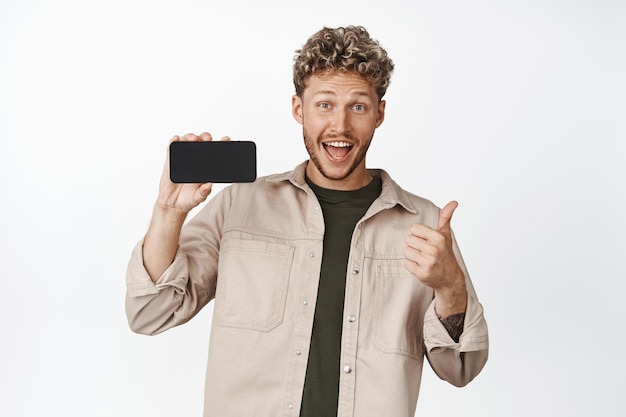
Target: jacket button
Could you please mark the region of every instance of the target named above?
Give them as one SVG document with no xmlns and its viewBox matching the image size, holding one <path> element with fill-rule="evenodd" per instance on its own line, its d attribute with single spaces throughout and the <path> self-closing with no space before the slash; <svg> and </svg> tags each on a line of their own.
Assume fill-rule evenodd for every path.
<svg viewBox="0 0 626 417">
<path fill-rule="evenodd" d="M 352 372 L 352 368 L 348 365 L 345 365 L 343 369 L 344 371 L 344 373 L 349 374 Z"/>
</svg>

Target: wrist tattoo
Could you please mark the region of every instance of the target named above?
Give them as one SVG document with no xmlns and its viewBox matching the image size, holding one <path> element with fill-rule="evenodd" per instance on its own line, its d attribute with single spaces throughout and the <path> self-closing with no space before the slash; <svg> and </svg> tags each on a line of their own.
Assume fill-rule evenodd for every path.
<svg viewBox="0 0 626 417">
<path fill-rule="evenodd" d="M 464 328 L 465 313 L 459 313 L 443 318 L 438 316 L 440 321 L 444 326 L 453 340 L 458 343 Z"/>
</svg>

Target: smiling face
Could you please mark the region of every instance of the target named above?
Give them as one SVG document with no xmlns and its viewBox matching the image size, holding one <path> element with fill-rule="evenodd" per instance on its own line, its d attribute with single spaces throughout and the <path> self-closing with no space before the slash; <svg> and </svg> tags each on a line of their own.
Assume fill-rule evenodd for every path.
<svg viewBox="0 0 626 417">
<path fill-rule="evenodd" d="M 368 184 L 371 178 L 366 169 L 365 156 L 374 134 L 375 129 L 381 124 L 384 118 L 385 102 L 379 100 L 375 89 L 359 74 L 334 71 L 325 73 L 316 73 L 310 77 L 301 96 L 295 95 L 292 100 L 292 110 L 294 117 L 303 127 L 304 142 L 310 158 L 306 173 L 316 185 L 326 188 L 341 190 L 352 190 L 360 188 Z"/>
</svg>

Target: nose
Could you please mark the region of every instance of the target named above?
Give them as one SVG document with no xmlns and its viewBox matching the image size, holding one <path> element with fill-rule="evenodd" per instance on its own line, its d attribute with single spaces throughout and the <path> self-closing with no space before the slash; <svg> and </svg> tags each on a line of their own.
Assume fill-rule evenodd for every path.
<svg viewBox="0 0 626 417">
<path fill-rule="evenodd" d="M 350 130 L 350 117 L 349 112 L 345 109 L 337 109 L 333 114 L 332 120 L 332 124 L 331 128 L 335 133 L 339 133 L 346 132 Z"/>
</svg>

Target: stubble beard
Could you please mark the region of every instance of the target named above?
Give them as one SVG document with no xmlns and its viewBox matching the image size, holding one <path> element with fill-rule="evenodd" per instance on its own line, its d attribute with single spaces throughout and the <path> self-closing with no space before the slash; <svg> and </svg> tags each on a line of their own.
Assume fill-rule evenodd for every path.
<svg viewBox="0 0 626 417">
<path fill-rule="evenodd" d="M 373 137 L 373 133 L 368 140 L 364 142 L 363 146 L 358 149 L 358 152 L 348 170 L 334 175 L 326 170 L 316 152 L 318 144 L 329 139 L 335 139 L 340 137 L 344 137 L 351 140 L 354 144 L 360 144 L 360 141 L 347 132 L 340 135 L 319 135 L 316 141 L 312 140 L 305 128 L 303 128 L 303 135 L 305 146 L 309 155 L 310 159 L 314 164 L 320 173 L 326 178 L 330 180 L 339 181 L 344 180 L 350 176 L 365 158 Z"/>
</svg>

